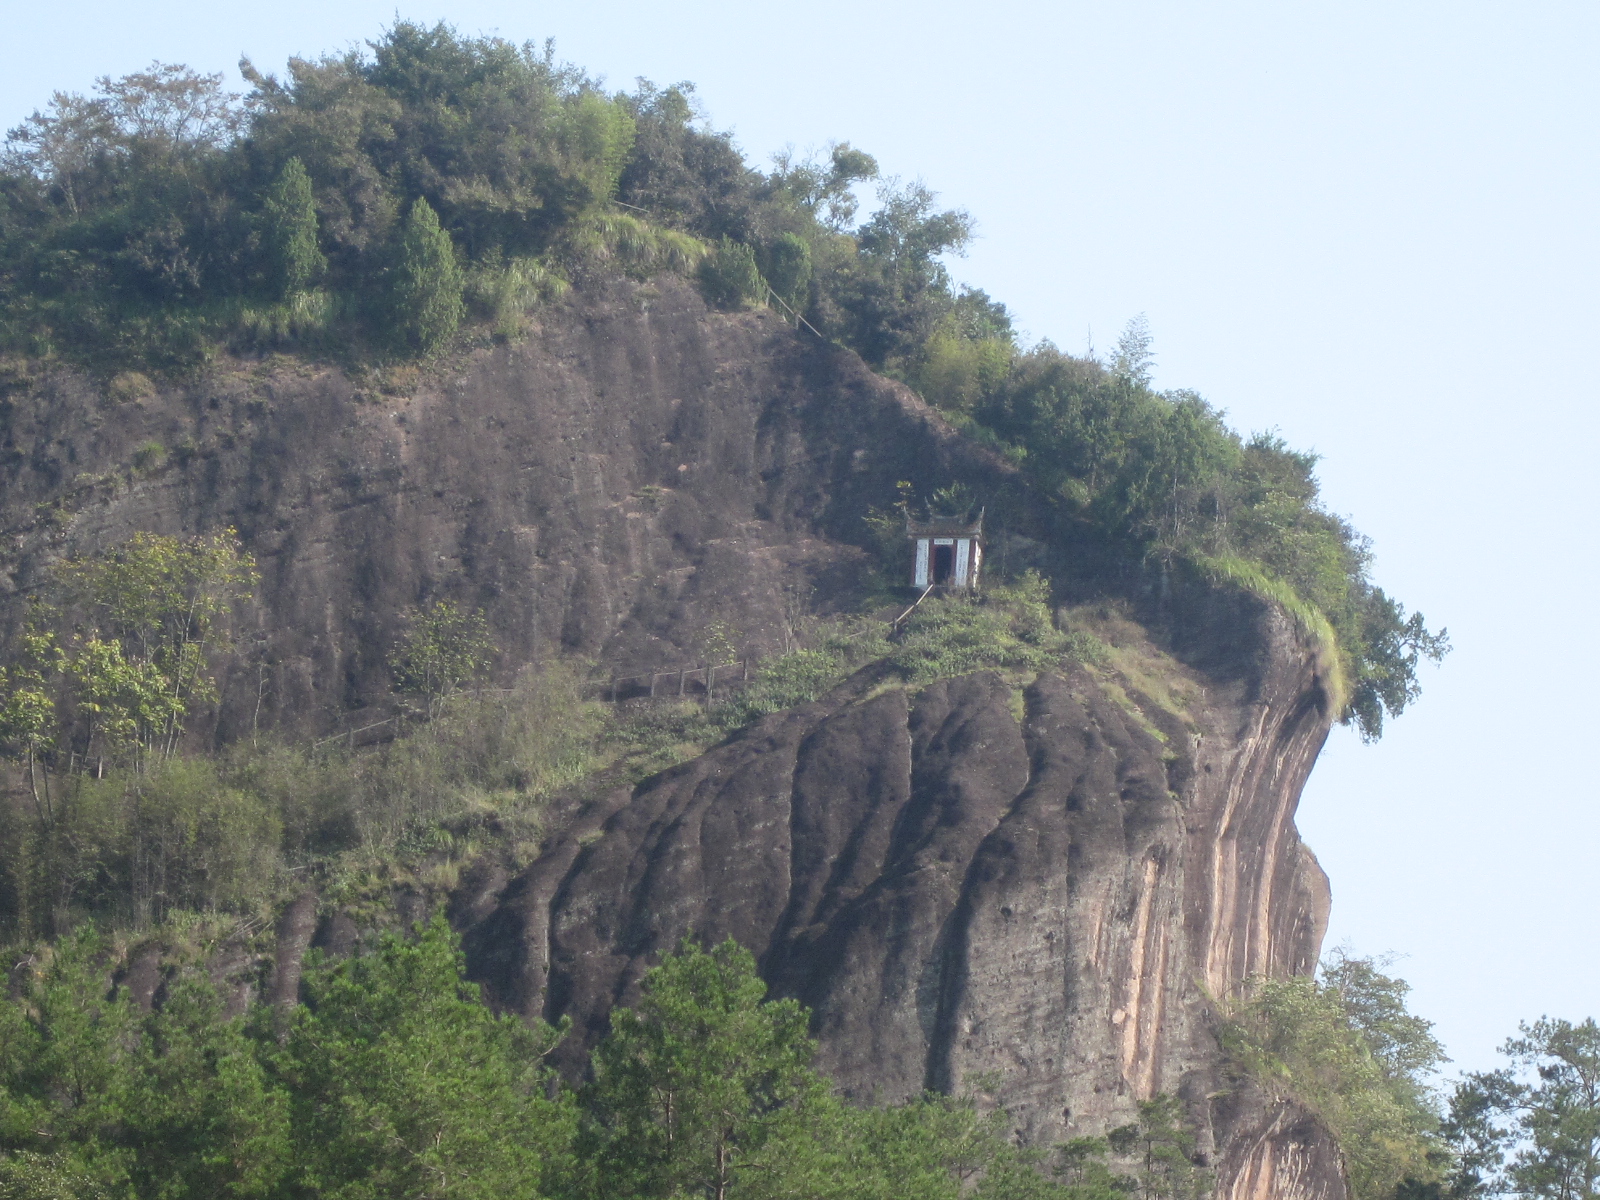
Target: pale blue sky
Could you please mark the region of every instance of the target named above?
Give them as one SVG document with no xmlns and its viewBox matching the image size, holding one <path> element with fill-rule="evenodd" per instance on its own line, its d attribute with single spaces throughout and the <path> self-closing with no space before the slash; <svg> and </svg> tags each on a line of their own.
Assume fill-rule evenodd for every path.
<svg viewBox="0 0 1600 1200">
<path fill-rule="evenodd" d="M 1600 1012 L 1595 924 L 1600 898 L 1595 734 L 1589 723 L 1596 690 L 1594 471 L 1600 191 L 1600 7 L 1592 3 L 1190 2 L 915 4 L 862 0 L 779 6 L 689 0 L 539 7 L 492 0 L 402 5 L 402 15 L 520 39 L 556 38 L 558 53 L 623 87 L 637 77 L 696 81 L 709 115 L 759 161 L 776 148 L 849 140 L 976 215 L 982 237 L 955 273 L 1011 305 L 1025 331 L 1074 350 L 1110 344 L 1129 317 L 1145 311 L 1156 339 L 1158 385 L 1199 389 L 1245 430 L 1276 426 L 1291 443 L 1321 451 L 1327 500 L 1375 540 L 1378 582 L 1452 632 L 1457 652 L 1426 679 L 1427 695 L 1374 749 L 1337 733 L 1306 794 L 1300 825 L 1334 880 L 1333 940 L 1405 956 L 1398 966 L 1461 1066 L 1483 1067 L 1520 1018 Z M 396 15 L 392 0 L 291 0 L 246 6 L 175 0 L 80 0 L 62 7 L 4 0 L 0 121 L 10 127 L 49 96 L 162 59 L 230 72 L 241 51 L 265 68 L 372 37 Z"/>
</svg>

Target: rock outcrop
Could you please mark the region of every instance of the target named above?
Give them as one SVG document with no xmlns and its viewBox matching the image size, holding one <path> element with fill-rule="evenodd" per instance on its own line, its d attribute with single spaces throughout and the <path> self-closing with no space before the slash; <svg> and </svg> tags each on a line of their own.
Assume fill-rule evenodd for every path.
<svg viewBox="0 0 1600 1200">
<path fill-rule="evenodd" d="M 987 1075 L 1025 1140 L 1045 1144 L 1126 1121 L 1135 1100 L 1177 1091 L 1206 1131 L 1206 1149 L 1230 1195 L 1342 1196 L 1326 1137 L 1301 1113 L 1245 1095 L 1218 1074 L 1212 1003 L 1247 975 L 1309 972 L 1318 955 L 1329 903 L 1325 877 L 1293 829 L 1293 805 L 1329 726 L 1312 653 L 1281 613 L 1243 598 L 1215 616 L 1211 637 L 1243 641 L 1236 678 L 1209 678 L 1166 658 L 1169 681 L 1192 700 L 1183 708 L 1160 706 L 1116 670 L 1066 669 L 1021 682 L 982 672 L 907 690 L 865 673 L 822 701 L 768 718 L 703 756 L 596 804 L 505 892 L 500 910 L 469 933 L 472 966 L 501 1003 L 549 1018 L 574 1017 L 569 1066 L 603 1031 L 609 1006 L 630 1001 L 643 970 L 682 937 L 736 938 L 755 952 L 772 987 L 811 1006 L 826 1069 L 853 1097 L 901 1099 L 927 1088 L 958 1090 Z"/>
<path fill-rule="evenodd" d="M 1016 566 L 1039 564 L 1068 601 L 1121 614 L 1115 661 L 1016 679 L 983 672 L 908 689 L 867 671 L 818 702 L 767 718 L 692 762 L 592 801 L 564 821 L 527 871 L 469 870 L 451 911 L 490 998 L 530 1015 L 574 1017 L 570 1067 L 660 952 L 684 936 L 736 937 L 755 951 L 773 988 L 812 1006 L 826 1068 L 852 1096 L 891 1099 L 988 1078 L 1025 1139 L 1041 1143 L 1127 1121 L 1137 1098 L 1177 1091 L 1203 1130 L 1202 1147 L 1228 1200 L 1344 1200 L 1337 1150 L 1312 1117 L 1224 1076 L 1214 1035 L 1214 1002 L 1247 976 L 1312 970 L 1328 908 L 1327 881 L 1294 829 L 1293 812 L 1332 715 L 1314 649 L 1284 613 L 1250 597 L 1144 573 L 1035 500 L 1005 462 L 960 438 L 906 390 L 766 314 L 712 315 L 686 285 L 613 282 L 552 310 L 526 344 L 484 348 L 429 374 L 362 383 L 337 370 L 271 362 L 230 368 L 187 386 L 115 403 L 85 378 L 59 373 L 8 384 L 0 404 L 0 521 L 9 542 L 0 581 L 8 624 L 52 557 L 108 546 L 135 529 L 188 534 L 234 525 L 262 566 L 261 598 L 229 671 L 214 739 L 264 726 L 304 735 L 352 725 L 388 692 L 384 655 L 408 606 L 447 595 L 486 610 L 508 674 L 552 654 L 581 654 L 632 672 L 684 662 L 711 621 L 738 629 L 753 652 L 784 647 L 800 614 L 851 604 L 871 558 L 861 517 L 908 479 L 921 494 L 960 478 L 990 502 L 990 533 Z M 289 912 L 271 997 L 286 1003 L 312 926 L 304 898 Z M 354 931 L 324 917 L 319 944 L 350 944 Z"/>
</svg>

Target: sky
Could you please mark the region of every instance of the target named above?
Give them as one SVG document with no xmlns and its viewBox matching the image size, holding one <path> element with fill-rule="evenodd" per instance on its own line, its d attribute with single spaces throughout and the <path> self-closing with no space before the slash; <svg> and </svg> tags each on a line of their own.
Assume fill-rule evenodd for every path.
<svg viewBox="0 0 1600 1200">
<path fill-rule="evenodd" d="M 1108 349 L 1132 317 L 1145 313 L 1155 339 L 1157 387 L 1197 389 L 1244 431 L 1275 428 L 1293 445 L 1319 451 L 1325 501 L 1373 539 L 1378 584 L 1450 632 L 1455 652 L 1423 676 L 1425 695 L 1372 747 L 1337 729 L 1302 799 L 1300 827 L 1333 879 L 1332 944 L 1397 956 L 1394 967 L 1462 1070 L 1487 1068 L 1520 1019 L 1599 1015 L 1600 795 L 1590 714 L 1598 683 L 1594 448 L 1600 411 L 1595 352 L 1600 345 L 1600 4 L 1550 2 L 991 0 L 990 4 L 819 0 L 801 7 L 700 0 L 535 6 L 500 0 L 406 0 L 400 16 L 541 43 L 617 86 L 694 80 L 708 118 L 759 163 L 788 144 L 802 151 L 843 139 L 876 155 L 886 174 L 920 179 L 978 220 L 979 239 L 953 273 L 1008 304 L 1025 333 L 1075 351 Z M 74 0 L 65 8 L 0 0 L 0 124 L 14 125 L 58 89 L 81 90 L 159 59 L 232 74 L 241 53 L 277 72 L 290 56 L 342 50 L 376 35 L 397 16 L 394 0 L 286 0 L 243 6 L 181 0 Z"/>
</svg>

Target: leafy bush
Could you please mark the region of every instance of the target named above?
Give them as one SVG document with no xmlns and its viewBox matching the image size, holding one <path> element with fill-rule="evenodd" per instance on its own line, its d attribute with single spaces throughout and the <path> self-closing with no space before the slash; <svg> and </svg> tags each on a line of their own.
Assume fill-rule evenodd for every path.
<svg viewBox="0 0 1600 1200">
<path fill-rule="evenodd" d="M 862 666 L 882 656 L 888 649 L 883 622 L 866 619 L 823 623 L 810 639 L 812 644 L 764 663 L 750 685 L 714 713 L 716 719 L 722 727 L 737 727 L 766 714 L 790 708 L 815 700 Z"/>
<path fill-rule="evenodd" d="M 1439 1174 L 1439 1114 L 1427 1078 L 1445 1059 L 1428 1023 L 1406 1011 L 1407 983 L 1383 974 L 1374 961 L 1335 954 L 1323 966 L 1320 978 L 1256 979 L 1248 985 L 1244 998 L 1223 1029 L 1223 1046 L 1236 1066 L 1272 1093 L 1291 1096 L 1320 1116 L 1338 1141 L 1356 1200 L 1387 1200 L 1404 1180 L 1435 1180 Z"/>
<path fill-rule="evenodd" d="M 430 723 L 372 755 L 330 761 L 346 810 L 363 846 L 377 852 L 394 846 L 409 831 L 466 813 L 483 812 L 537 827 L 539 801 L 557 788 L 580 779 L 597 765 L 596 748 L 606 717 L 602 704 L 587 697 L 583 679 L 565 665 L 551 664 L 537 672 L 526 672 L 510 691 L 459 695 L 441 705 Z"/>
<path fill-rule="evenodd" d="M 687 275 L 704 263 L 711 251 L 707 244 L 692 235 L 654 225 L 628 214 L 603 212 L 574 223 L 564 235 L 560 245 L 560 256 L 577 266 L 592 269 L 608 266 L 619 268 L 635 278 L 644 278 L 664 270 Z"/>
<path fill-rule="evenodd" d="M 812 266 L 810 249 L 806 241 L 793 232 L 784 232 L 765 247 L 761 273 L 779 299 L 793 310 L 802 312 L 807 306 L 809 285 L 812 277 Z"/>
<path fill-rule="evenodd" d="M 719 308 L 735 309 L 758 303 L 764 298 L 765 287 L 751 247 L 724 237 L 700 265 L 698 278 L 708 301 Z"/>
<path fill-rule="evenodd" d="M 475 265 L 467 275 L 466 294 L 471 309 L 489 319 L 493 335 L 503 339 L 513 338 L 523 332 L 527 315 L 541 303 L 566 293 L 569 282 L 538 259 L 517 257 L 502 265 L 484 263 Z"/>
<path fill-rule="evenodd" d="M 23 935 L 65 929 L 86 914 L 143 927 L 181 909 L 253 914 L 288 886 L 288 867 L 324 869 L 340 855 L 354 850 L 369 861 L 451 821 L 492 819 L 514 846 L 538 836 L 543 798 L 602 765 L 601 738 L 607 715 L 572 669 L 556 664 L 524 675 L 512 689 L 458 693 L 436 706 L 434 719 L 372 752 L 350 751 L 339 740 L 317 748 L 241 745 L 218 757 L 171 755 L 139 767 L 113 766 L 102 773 L 78 772 L 41 791 L 41 804 L 31 815 L 18 807 L 0 811 L 0 832 L 13 852 L 0 859 L 0 925 Z"/>
<path fill-rule="evenodd" d="M 135 450 L 132 461 L 135 470 L 141 473 L 146 473 L 158 470 L 164 465 L 167 459 L 167 451 L 164 445 L 153 439 L 143 443 Z"/>
</svg>

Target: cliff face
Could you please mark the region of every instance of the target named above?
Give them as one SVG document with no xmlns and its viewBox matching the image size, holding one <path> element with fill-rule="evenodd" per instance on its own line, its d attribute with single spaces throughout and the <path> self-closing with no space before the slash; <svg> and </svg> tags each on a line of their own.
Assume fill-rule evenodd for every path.
<svg viewBox="0 0 1600 1200">
<path fill-rule="evenodd" d="M 1328 728 L 1306 649 L 1281 615 L 1242 603 L 1217 616 L 1216 636 L 1253 640 L 1260 647 L 1256 674 L 1218 686 L 1169 662 L 1197 697 L 1181 716 L 1129 687 L 1127 677 L 1075 668 L 1018 686 L 989 672 L 937 682 L 915 692 L 875 686 L 870 672 L 819 703 L 770 717 L 703 757 L 596 804 L 504 893 L 498 910 L 469 935 L 472 966 L 500 1002 L 551 1018 L 573 1015 L 579 1035 L 565 1047 L 571 1064 L 600 1033 L 610 1004 L 630 1001 L 642 971 L 682 936 L 734 937 L 755 951 L 772 986 L 812 1007 L 826 1070 L 854 1097 L 900 1099 L 930 1088 L 958 1091 L 986 1072 L 1023 1138 L 1045 1144 L 1127 1121 L 1135 1099 L 1178 1092 L 1206 1130 L 1205 1149 L 1229 1195 L 1337 1197 L 1343 1190 L 1324 1135 L 1300 1114 L 1249 1095 L 1218 1075 L 1211 1002 L 1248 974 L 1309 972 L 1318 954 L 1328 906 L 1326 879 L 1292 827 L 1293 805 Z"/>
<path fill-rule="evenodd" d="M 306 733 L 339 727 L 389 691 L 383 657 L 408 606 L 446 596 L 486 610 L 506 671 L 560 652 L 581 654 L 632 672 L 694 660 L 698 635 L 714 620 L 740 631 L 750 652 L 782 650 L 796 616 L 848 598 L 865 556 L 858 546 L 868 505 L 890 505 L 901 478 L 927 492 L 962 476 L 996 497 L 1016 487 L 1013 475 L 942 428 L 909 392 L 871 374 L 854 355 L 804 339 L 770 314 L 710 315 L 691 287 L 612 284 L 554 312 L 526 343 L 479 352 L 426 376 L 359 387 L 342 372 L 270 362 L 219 372 L 189 387 L 117 403 L 79 376 L 48 374 L 0 397 L 0 526 L 9 542 L 0 591 L 26 591 L 52 556 L 113 544 L 137 529 L 181 534 L 235 525 L 262 568 L 261 603 L 230 682 L 220 728 L 224 738 L 257 721 Z M 153 440 L 168 450 L 165 467 L 145 474 L 130 469 L 138 448 Z"/>
<path fill-rule="evenodd" d="M 363 388 L 339 372 L 265 364 L 119 405 L 67 374 L 13 386 L 1 409 L 0 516 L 9 540 L 2 587 L 22 595 L 53 555 L 112 544 L 136 528 L 184 534 L 234 524 L 262 566 L 260 601 L 229 672 L 216 737 L 262 724 L 304 734 L 352 724 L 388 691 L 383 656 L 408 605 L 446 595 L 486 609 L 508 673 L 554 653 L 581 653 L 631 671 L 683 663 L 712 620 L 740 629 L 751 651 L 781 649 L 800 613 L 849 603 L 864 565 L 860 517 L 909 479 L 921 494 L 960 478 L 990 502 L 993 533 L 1016 565 L 1037 562 L 1076 600 L 1140 614 L 1159 638 L 1118 617 L 1118 657 L 1104 669 L 1068 668 L 1025 681 L 978 673 L 908 691 L 865 673 L 817 703 L 770 717 L 694 761 L 591 802 L 557 828 L 539 860 L 519 876 L 469 871 L 453 907 L 474 972 L 494 1001 L 530 1014 L 574 1016 L 570 1066 L 657 955 L 683 936 L 736 937 L 756 952 L 773 987 L 813 1007 L 825 1068 L 854 1096 L 900 1098 L 926 1087 L 958 1089 L 987 1072 L 1023 1137 L 1043 1143 L 1129 1120 L 1135 1099 L 1175 1090 L 1197 1119 L 1224 1196 L 1343 1200 L 1337 1155 L 1315 1120 L 1221 1076 L 1211 1004 L 1247 974 L 1309 972 L 1318 954 L 1328 903 L 1326 880 L 1293 828 L 1294 806 L 1330 723 L 1315 656 L 1287 617 L 1260 602 L 1167 580 L 1154 590 L 1096 566 L 1094 545 L 1046 517 L 1006 465 L 954 435 L 906 391 L 766 315 L 715 316 L 684 286 L 612 284 L 552 312 L 528 343 L 476 352 L 443 374 Z M 129 472 L 134 449 L 153 438 L 169 449 L 166 467 Z M 303 898 L 289 940 L 301 948 L 311 935 Z M 299 951 L 289 946 L 277 978 L 291 978 Z"/>
</svg>

